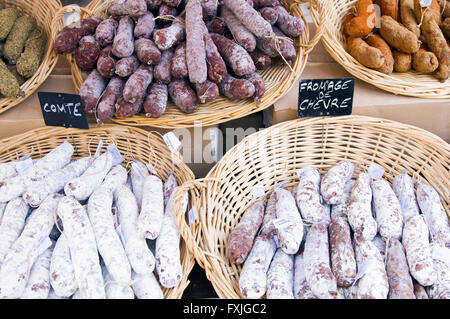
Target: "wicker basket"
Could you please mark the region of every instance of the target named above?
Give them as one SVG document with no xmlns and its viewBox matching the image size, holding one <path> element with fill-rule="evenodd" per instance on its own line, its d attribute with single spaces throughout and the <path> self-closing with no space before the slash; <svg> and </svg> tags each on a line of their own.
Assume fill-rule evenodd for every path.
<svg viewBox="0 0 450 319">
<path fill-rule="evenodd" d="M 258 105 L 251 99 L 232 101 L 222 96 L 211 103 L 201 104 L 193 114 L 186 114 L 180 111 L 173 103 L 169 103 L 165 112 L 160 118 L 150 118 L 142 114 L 123 119 L 113 118 L 113 122 L 135 126 L 146 126 L 170 129 L 192 127 L 200 121 L 203 126 L 209 126 L 235 119 L 266 109 L 283 96 L 292 88 L 295 82 L 300 76 L 305 66 L 309 53 L 321 37 L 321 27 L 318 28 L 313 38 L 311 40 L 307 23 L 305 31 L 294 43 L 297 49 L 297 57 L 292 66 L 293 71 L 281 61 L 277 62 L 261 73 L 265 81 L 266 87 L 266 93 Z M 54 24 L 60 24 L 63 14 L 71 11 L 80 13 L 82 17 L 95 16 L 105 17 L 108 4 L 113 0 L 94 0 L 85 8 L 80 8 L 76 6 L 66 6 L 55 16 Z M 71 67 L 75 87 L 77 92 L 86 75 L 77 66 L 73 55 L 66 55 Z M 282 1 L 292 14 L 303 17 L 299 5 L 303 0 L 284 0 Z M 54 26 L 53 30 L 55 38 L 59 29 Z"/>
<path fill-rule="evenodd" d="M 186 182 L 176 194 L 176 201 L 180 200 L 187 190 L 191 195 L 193 204 L 198 210 L 198 219 L 189 227 L 177 204 L 175 210 L 182 235 L 201 267 L 205 269 L 207 276 L 220 298 L 242 298 L 238 284 L 241 267 L 229 262 L 226 256 L 226 246 L 228 235 L 238 222 L 253 198 L 252 190 L 255 185 L 263 186 L 269 196 L 277 182 L 285 181 L 285 188 L 290 190 L 298 181 L 295 171 L 306 166 L 313 166 L 324 172 L 341 160 L 348 159 L 359 164 L 355 173 L 366 170 L 371 163 L 376 163 L 385 169 L 385 178 L 390 181 L 404 169 L 416 179 L 427 183 L 436 188 L 444 203 L 446 211 L 450 217 L 450 145 L 435 135 L 418 128 L 387 120 L 360 116 L 345 116 L 288 121 L 251 135 L 227 152 L 204 179 Z"/>
<path fill-rule="evenodd" d="M 329 54 L 351 74 L 361 80 L 369 83 L 383 90 L 396 94 L 425 98 L 443 99 L 450 98 L 450 79 L 442 83 L 432 75 L 411 71 L 404 73 L 394 73 L 387 75 L 366 67 L 361 64 L 347 52 L 342 22 L 351 9 L 353 11 L 356 0 L 335 0 L 333 1 L 322 1 L 317 5 L 311 8 L 311 13 L 315 24 L 323 26 L 323 33 L 322 42 Z"/>
<path fill-rule="evenodd" d="M 46 50 L 40 66 L 33 76 L 20 86 L 26 95 L 20 98 L 6 97 L 0 98 L 0 114 L 19 104 L 35 92 L 38 88 L 48 77 L 54 68 L 58 60 L 58 55 L 54 53 L 52 49 L 53 45 L 50 25 L 55 13 L 63 7 L 59 0 L 49 0 L 35 1 L 15 0 L 17 1 L 5 0 L 6 7 L 16 7 L 23 13 L 34 17 L 41 28 L 45 31 L 47 38 Z"/>
<path fill-rule="evenodd" d="M 42 156 L 49 152 L 65 140 L 69 141 L 75 148 L 74 154 L 75 158 L 93 155 L 100 140 L 104 141 L 102 151 L 103 152 L 108 144 L 115 143 L 125 160 L 122 165 L 129 167 L 129 163 L 135 159 L 152 164 L 157 172 L 159 177 L 164 180 L 168 177 L 169 173 L 172 172 L 179 185 L 194 179 L 194 174 L 184 163 L 179 153 L 171 153 L 160 136 L 141 129 L 117 125 L 106 125 L 101 128 L 95 128 L 88 130 L 82 130 L 70 128 L 42 128 L 34 130 L 12 137 L 0 140 L 0 162 L 11 161 L 28 154 L 33 158 Z M 163 289 L 164 297 L 168 299 L 180 299 L 189 284 L 188 277 L 195 263 L 193 255 L 188 249 L 184 241 L 180 243 L 183 274 L 183 279 L 177 287 L 170 289 Z"/>
</svg>

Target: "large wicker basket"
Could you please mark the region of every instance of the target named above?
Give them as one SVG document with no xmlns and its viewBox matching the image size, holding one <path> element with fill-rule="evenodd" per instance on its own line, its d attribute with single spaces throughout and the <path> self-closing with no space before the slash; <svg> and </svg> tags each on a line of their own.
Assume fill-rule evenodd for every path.
<svg viewBox="0 0 450 319">
<path fill-rule="evenodd" d="M 165 180 L 172 171 L 179 185 L 194 179 L 194 174 L 184 163 L 179 153 L 171 153 L 161 137 L 156 134 L 145 131 L 141 129 L 117 125 L 106 125 L 101 128 L 95 128 L 88 130 L 82 130 L 70 128 L 42 128 L 34 130 L 12 137 L 0 140 L 0 162 L 11 161 L 28 154 L 33 158 L 38 158 L 49 152 L 65 140 L 69 141 L 75 147 L 74 158 L 89 156 L 95 153 L 98 144 L 102 139 L 103 143 L 102 153 L 108 144 L 115 143 L 119 151 L 125 159 L 122 165 L 129 167 L 130 162 L 136 159 L 146 163 L 151 163 L 161 179 Z M 189 284 L 188 277 L 195 263 L 193 255 L 182 240 L 180 244 L 183 274 L 183 278 L 177 287 L 170 289 L 163 289 L 164 297 L 168 299 L 180 299 Z"/>
<path fill-rule="evenodd" d="M 35 1 L 15 0 L 17 1 L 6 0 L 5 3 L 6 7 L 16 7 L 24 14 L 29 15 L 35 18 L 39 27 L 45 31 L 47 38 L 46 50 L 40 66 L 33 76 L 20 86 L 26 95 L 20 98 L 6 97 L 0 98 L 0 114 L 19 104 L 35 92 L 38 88 L 48 77 L 54 68 L 58 60 L 58 55 L 52 50 L 53 44 L 51 33 L 51 23 L 55 13 L 63 7 L 59 0 L 49 0 Z"/>
<path fill-rule="evenodd" d="M 295 82 L 300 76 L 305 66 L 309 53 L 321 37 L 321 27 L 318 28 L 311 40 L 307 22 L 305 32 L 293 42 L 297 49 L 297 57 L 292 66 L 292 71 L 287 65 L 280 61 L 262 72 L 266 87 L 266 93 L 258 105 L 251 99 L 232 101 L 222 96 L 211 103 L 201 104 L 193 114 L 186 114 L 180 111 L 173 103 L 169 104 L 164 114 L 159 118 L 150 118 L 142 114 L 123 119 L 113 118 L 113 122 L 135 126 L 146 126 L 170 129 L 189 127 L 193 127 L 196 123 L 201 122 L 203 126 L 209 126 L 235 119 L 266 109 L 283 96 L 292 88 Z M 63 14 L 71 11 L 80 13 L 81 17 L 96 16 L 106 17 L 105 11 L 112 0 L 94 0 L 85 8 L 80 8 L 76 6 L 65 6 L 55 17 L 54 24 L 60 24 Z M 73 55 L 66 55 L 70 63 L 74 82 L 77 92 L 86 75 L 76 65 Z M 297 16 L 303 16 L 299 6 L 302 0 L 281 0 L 291 13 Z M 54 27 L 53 32 L 55 37 L 60 28 Z"/>
<path fill-rule="evenodd" d="M 372 69 L 366 67 L 361 64 L 347 52 L 345 36 L 343 30 L 343 20 L 351 10 L 354 10 L 356 0 L 335 0 L 333 1 L 321 1 L 318 5 L 311 8 L 311 13 L 315 24 L 323 26 L 323 33 L 322 42 L 329 54 L 352 75 L 361 80 L 371 84 L 381 89 L 395 94 L 425 98 L 442 99 L 450 98 L 450 79 L 442 83 L 432 75 L 411 71 L 404 73 L 394 73 L 387 75 Z"/>
<path fill-rule="evenodd" d="M 385 177 L 391 182 L 396 175 L 405 170 L 416 179 L 429 184 L 437 190 L 444 204 L 446 211 L 450 216 L 450 145 L 435 135 L 418 128 L 387 120 L 360 116 L 347 116 L 288 121 L 251 135 L 227 152 L 204 179 L 186 182 L 177 193 L 178 202 L 187 190 L 193 199 L 192 204 L 198 209 L 198 219 L 189 226 L 184 215 L 180 213 L 179 204 L 176 208 L 178 223 L 184 238 L 200 266 L 205 269 L 207 276 L 220 298 L 242 298 L 238 285 L 241 266 L 230 263 L 226 255 L 226 245 L 229 234 L 238 222 L 253 198 L 252 191 L 254 186 L 263 186 L 268 197 L 278 182 L 285 181 L 285 188 L 290 190 L 298 181 L 295 171 L 306 166 L 315 166 L 323 173 L 339 161 L 347 159 L 359 164 L 355 173 L 366 170 L 371 163 L 376 163 L 385 169 Z"/>
</svg>

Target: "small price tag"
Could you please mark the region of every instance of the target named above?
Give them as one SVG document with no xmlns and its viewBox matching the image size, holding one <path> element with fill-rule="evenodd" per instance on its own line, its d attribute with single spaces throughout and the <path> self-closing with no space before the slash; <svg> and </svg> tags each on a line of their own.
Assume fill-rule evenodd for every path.
<svg viewBox="0 0 450 319">
<path fill-rule="evenodd" d="M 124 160 L 124 159 L 121 155 L 119 150 L 118 150 L 116 145 L 115 144 L 111 144 L 107 146 L 107 150 L 112 153 L 114 160 L 114 161 L 113 165 L 117 165 L 121 164 Z"/>
<path fill-rule="evenodd" d="M 380 180 L 384 174 L 384 169 L 380 166 L 377 164 L 373 163 L 369 166 L 368 171 L 369 175 L 372 179 L 376 180 Z"/>
<path fill-rule="evenodd" d="M 28 155 L 26 155 L 20 158 L 19 160 L 22 161 L 26 160 L 30 158 L 30 157 L 29 153 Z"/>
<path fill-rule="evenodd" d="M 428 7 L 432 4 L 432 0 L 420 0 L 420 5 L 423 7 Z"/>
<path fill-rule="evenodd" d="M 280 247 L 278 237 L 277 235 L 274 235 L 273 238 L 277 249 Z"/>
<path fill-rule="evenodd" d="M 141 170 L 140 166 L 137 162 L 133 162 L 132 165 L 132 169 L 136 171 L 140 177 L 145 178 L 146 176 L 142 170 Z"/>
<path fill-rule="evenodd" d="M 281 181 L 276 183 L 274 188 L 276 189 L 279 188 L 284 188 L 285 184 L 284 181 Z"/>
<path fill-rule="evenodd" d="M 274 221 L 273 219 L 273 224 L 276 229 L 281 230 L 293 224 L 292 223 L 292 222 L 286 219 L 275 219 Z"/>
<path fill-rule="evenodd" d="M 71 252 L 69 245 L 66 245 L 66 260 L 70 261 L 71 263 L 72 259 Z"/>
<path fill-rule="evenodd" d="M 151 163 L 150 163 L 146 164 L 146 165 L 148 169 L 153 175 L 157 175 L 158 174 L 154 167 Z"/>
<path fill-rule="evenodd" d="M 103 141 L 101 139 L 98 145 L 95 153 L 94 156 L 95 159 L 99 157 L 100 156 L 100 152 L 103 145 Z"/>
<path fill-rule="evenodd" d="M 198 218 L 198 216 L 197 211 L 195 207 L 192 207 L 188 212 L 188 216 L 189 226 L 191 226 Z"/>
<path fill-rule="evenodd" d="M 301 80 L 299 85 L 298 106 L 298 117 L 313 117 L 350 115 L 352 112 L 355 78 L 337 78 L 335 79 L 313 79 Z"/>
<path fill-rule="evenodd" d="M 22 159 L 17 162 L 16 161 L 15 167 L 17 172 L 20 173 L 24 172 L 25 171 L 30 167 L 32 166 L 33 162 L 31 158 L 27 158 L 23 160 Z"/>
<path fill-rule="evenodd" d="M 49 236 L 43 236 L 39 238 L 40 239 L 36 242 L 36 246 L 35 247 L 39 255 L 41 254 L 52 245 L 52 242 Z"/>
<path fill-rule="evenodd" d="M 254 199 L 257 199 L 265 196 L 265 191 L 263 186 L 257 186 L 253 187 L 252 191 Z"/>
<path fill-rule="evenodd" d="M 301 168 L 303 169 L 298 169 L 296 172 L 297 177 L 298 177 L 300 180 L 305 170 L 305 168 Z"/>
<path fill-rule="evenodd" d="M 171 151 L 171 152 L 178 151 L 181 145 L 181 143 L 178 138 L 177 138 L 173 132 L 169 132 L 162 136 L 166 144 Z"/>
<path fill-rule="evenodd" d="M 84 109 L 80 95 L 47 92 L 38 92 L 38 95 L 44 120 L 47 126 L 55 126 L 70 127 L 82 129 L 89 129 L 88 121 Z"/>
</svg>

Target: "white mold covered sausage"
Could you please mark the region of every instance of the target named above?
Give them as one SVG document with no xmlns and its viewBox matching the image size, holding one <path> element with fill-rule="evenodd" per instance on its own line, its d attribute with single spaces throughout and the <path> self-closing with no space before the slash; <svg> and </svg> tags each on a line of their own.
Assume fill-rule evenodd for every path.
<svg viewBox="0 0 450 319">
<path fill-rule="evenodd" d="M 266 292 L 267 299 L 294 299 L 293 289 L 294 271 L 294 254 L 286 254 L 282 249 L 278 248 L 273 258 L 267 273 L 267 294 Z"/>
<path fill-rule="evenodd" d="M 142 275 L 136 274 L 134 271 L 132 274 L 133 283 L 132 288 L 135 294 L 138 299 L 163 299 L 163 293 L 160 285 L 158 281 L 153 273 Z"/>
<path fill-rule="evenodd" d="M 85 207 L 80 204 L 73 196 L 65 196 L 59 201 L 57 212 L 62 221 L 64 229 L 64 234 L 67 238 L 70 251 L 77 285 L 83 299 L 106 299 L 104 284 L 94 231 L 87 214 Z"/>
<path fill-rule="evenodd" d="M 401 173 L 395 177 L 392 183 L 392 188 L 400 203 L 401 209 L 402 209 L 403 219 L 405 222 L 410 217 L 418 215 L 420 212 L 418 204 L 416 198 L 414 187 L 414 183 L 412 179 L 405 170 Z"/>
<path fill-rule="evenodd" d="M 351 162 L 347 160 L 343 160 L 345 161 L 341 161 L 334 166 L 330 168 L 322 178 L 320 187 L 320 191 L 323 198 L 326 203 L 333 205 L 339 204 L 344 201 L 344 189 L 346 182 L 350 180 L 353 174 L 356 165 Z"/>
<path fill-rule="evenodd" d="M 67 239 L 62 232 L 55 244 L 51 259 L 50 268 L 50 284 L 54 291 L 55 295 L 63 298 L 67 298 L 73 295 L 77 289 L 77 284 L 75 278 L 74 270 L 70 254 L 70 249 L 68 245 Z"/>
<path fill-rule="evenodd" d="M 82 175 L 73 179 L 66 184 L 64 188 L 65 194 L 68 196 L 72 196 L 79 201 L 83 201 L 89 198 L 89 197 L 96 188 L 101 185 L 105 177 L 110 170 L 113 166 L 114 162 L 113 154 L 109 151 L 107 151 L 95 159 Z"/>
<path fill-rule="evenodd" d="M 145 177 L 143 189 L 142 204 L 137 224 L 137 228 L 140 235 L 152 240 L 157 238 L 161 230 L 164 214 L 164 204 L 163 183 L 161 179 L 154 175 L 149 175 Z"/>
<path fill-rule="evenodd" d="M 137 233 L 137 222 L 139 213 L 136 198 L 130 188 L 126 184 L 116 189 L 114 193 L 114 199 L 117 206 L 119 217 L 120 228 L 123 235 L 125 251 L 132 268 L 136 273 L 143 274 L 147 274 L 153 272 L 155 265 L 155 257 L 149 249 L 146 242 L 145 238 Z"/>
<path fill-rule="evenodd" d="M 295 299 L 317 299 L 313 293 L 307 281 L 304 266 L 304 262 L 303 253 L 298 253 L 300 254 L 295 255 L 294 264 L 294 295 Z"/>
<path fill-rule="evenodd" d="M 31 268 L 38 256 L 37 247 L 42 238 L 48 237 L 54 225 L 57 207 L 62 195 L 54 194 L 45 199 L 38 209 L 33 211 L 27 220 L 27 222 L 19 238 L 14 243 L 8 252 L 3 262 L 0 272 L 0 298 L 19 298 L 22 294 L 26 286 Z"/>
</svg>

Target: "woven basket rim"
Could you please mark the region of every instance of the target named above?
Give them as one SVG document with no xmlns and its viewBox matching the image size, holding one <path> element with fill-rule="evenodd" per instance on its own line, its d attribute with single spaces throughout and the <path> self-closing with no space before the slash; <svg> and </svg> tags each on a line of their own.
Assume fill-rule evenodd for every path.
<svg viewBox="0 0 450 319">
<path fill-rule="evenodd" d="M 185 183 L 178 192 L 189 192 L 193 198 L 193 203 L 200 211 L 198 221 L 189 226 L 179 213 L 179 207 L 176 207 L 177 221 L 182 234 L 200 266 L 205 269 L 206 274 L 220 298 L 241 298 L 238 288 L 237 278 L 241 267 L 230 264 L 224 254 L 226 243 L 227 230 L 232 229 L 233 222 L 245 211 L 252 198 L 251 188 L 256 184 L 264 186 L 268 196 L 276 182 L 286 181 L 290 188 L 296 183 L 295 171 L 287 167 L 299 168 L 313 164 L 322 171 L 336 162 L 340 157 L 364 162 L 364 168 L 371 162 L 384 162 L 390 169 L 386 177 L 390 180 L 392 175 L 400 173 L 403 169 L 414 170 L 413 178 L 431 183 L 441 185 L 450 179 L 450 145 L 439 137 L 424 129 L 390 120 L 365 116 L 350 115 L 339 117 L 327 117 L 293 120 L 281 123 L 248 136 L 228 151 L 210 171 L 205 178 Z M 422 171 L 416 171 L 416 163 L 396 158 L 389 162 L 384 158 L 392 156 L 385 140 L 387 136 L 396 142 L 398 137 L 410 140 L 410 146 L 401 146 L 405 152 L 420 148 L 433 149 L 433 153 L 421 167 Z M 335 127 L 344 127 L 348 136 L 357 135 L 357 139 L 343 150 L 337 146 L 336 138 L 331 141 L 326 140 L 322 149 L 315 143 L 309 142 L 310 136 L 297 136 L 324 127 L 331 131 L 323 132 L 325 139 L 330 139 Z M 355 143 L 365 143 L 359 136 L 371 133 L 375 136 L 384 136 L 379 142 L 378 151 L 371 149 L 372 145 L 367 145 L 367 149 L 353 149 Z M 263 164 L 259 163 L 259 155 L 264 154 L 268 149 L 280 159 L 276 164 L 271 162 Z M 446 212 L 450 217 L 450 187 L 437 190 L 446 205 Z M 294 145 L 296 137 L 305 141 L 301 142 L 304 152 Z M 327 155 L 330 150 L 339 154 L 334 156 Z M 279 162 L 290 163 L 284 166 Z M 387 154 L 380 154 L 385 149 Z"/>
<path fill-rule="evenodd" d="M 39 8 L 44 8 L 48 11 L 47 25 L 38 25 L 46 32 L 47 40 L 47 48 L 45 52 L 40 65 L 38 69 L 32 77 L 28 79 L 21 85 L 21 89 L 25 92 L 24 96 L 19 98 L 5 97 L 0 98 L 0 114 L 3 113 L 24 101 L 28 98 L 44 83 L 55 67 L 58 61 L 59 57 L 53 50 L 53 43 L 51 33 L 47 28 L 50 24 L 55 13 L 63 7 L 60 0 L 42 0 L 33 2 L 38 4 Z M 19 0 L 21 1 L 16 1 L 6 0 L 6 7 L 10 7 L 13 2 L 15 7 L 18 7 L 22 12 L 24 4 L 25 6 L 30 1 Z M 37 14 L 41 13 L 40 9 L 32 16 L 36 17 Z"/>
<path fill-rule="evenodd" d="M 443 83 L 431 75 L 419 73 L 413 70 L 405 73 L 394 73 L 388 75 L 366 67 L 362 65 L 348 53 L 339 38 L 343 35 L 341 22 L 344 17 L 346 12 L 352 8 L 356 0 L 336 0 L 334 1 L 321 1 L 320 4 L 311 8 L 311 13 L 314 24 L 323 26 L 323 34 L 321 41 L 327 51 L 333 58 L 338 63 L 347 71 L 354 76 L 359 79 L 383 90 L 398 95 L 402 95 L 422 98 L 435 99 L 446 99 L 450 98 L 450 78 Z M 342 16 L 339 21 L 339 14 Z"/>
<path fill-rule="evenodd" d="M 113 117 L 110 121 L 120 124 L 125 124 L 131 126 L 148 126 L 157 128 L 170 129 L 194 127 L 200 123 L 204 126 L 210 126 L 246 116 L 265 109 L 287 94 L 301 75 L 306 65 L 309 53 L 321 38 L 322 27 L 317 28 L 315 35 L 311 39 L 308 24 L 305 19 L 305 31 L 296 42 L 301 41 L 297 48 L 297 57 L 293 65 L 294 72 L 289 72 L 288 76 L 284 76 L 281 83 L 272 88 L 261 100 L 259 106 L 249 100 L 238 101 L 237 104 L 231 100 L 226 99 L 222 96 L 223 100 L 212 102 L 213 107 L 210 107 L 211 103 L 200 104 L 196 111 L 191 114 L 185 114 L 180 111 L 170 102 L 168 112 L 167 111 L 159 118 L 150 118 L 142 114 L 123 119 Z M 112 0 L 92 0 L 86 8 L 77 8 L 73 6 L 66 6 L 55 16 L 54 20 L 60 20 L 63 12 L 78 11 L 84 17 L 95 15 L 97 13 L 106 11 L 106 4 Z M 83 80 L 83 75 L 80 71 L 76 63 L 72 54 L 66 54 L 65 57 L 71 66 L 72 77 L 77 92 Z M 304 17 L 298 5 L 306 0 L 284 0 L 297 15 Z M 264 71 L 264 74 L 272 75 L 279 70 L 275 66 Z M 285 71 L 289 68 L 285 66 L 281 70 Z M 269 73 L 273 69 L 273 74 Z M 224 103 L 224 107 L 219 103 Z"/>
<path fill-rule="evenodd" d="M 121 125 L 110 124 L 97 128 L 86 130 L 73 128 L 51 127 L 43 127 L 31 130 L 18 135 L 5 138 L 0 140 L 0 158 L 9 160 L 15 160 L 27 154 L 26 152 L 36 153 L 40 155 L 50 152 L 56 146 L 66 140 L 74 145 L 75 148 L 74 157 L 93 155 L 97 146 L 94 140 L 109 140 L 115 143 L 126 159 L 123 164 L 128 168 L 128 164 L 134 159 L 138 159 L 146 163 L 151 162 L 160 175 L 168 175 L 172 172 L 166 167 L 166 171 L 162 171 L 166 165 L 159 167 L 153 163 L 154 158 L 149 154 L 145 159 L 145 154 L 142 154 L 144 145 L 149 146 L 149 152 L 157 156 L 155 151 L 165 155 L 157 164 L 168 163 L 172 160 L 171 168 L 174 172 L 174 176 L 180 186 L 184 183 L 195 179 L 194 174 L 190 169 L 183 161 L 182 156 L 178 152 L 172 153 L 159 135 L 152 132 L 148 132 L 143 129 Z M 193 255 L 181 237 L 183 278 L 177 287 L 169 289 L 163 288 L 164 298 L 177 299 L 181 298 L 183 294 L 190 282 L 188 278 L 195 264 L 195 260 Z M 89 137 L 88 141 L 82 140 L 78 146 L 75 139 L 84 137 L 83 136 Z M 126 143 L 132 143 L 127 134 L 133 137 L 134 148 Z M 125 152 L 130 149 L 130 154 Z M 107 147 L 105 142 L 103 148 Z"/>
</svg>

